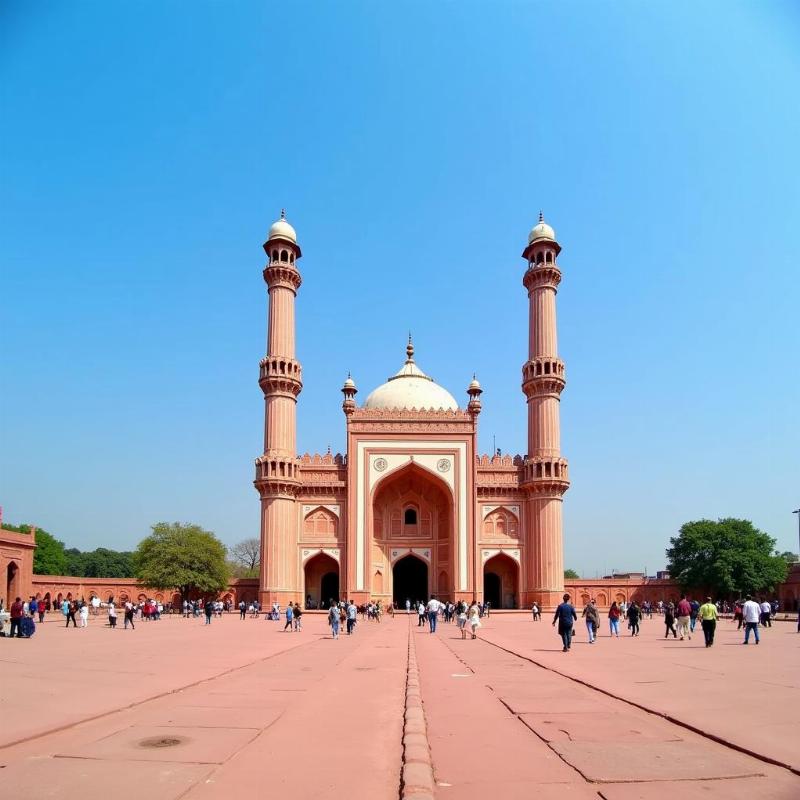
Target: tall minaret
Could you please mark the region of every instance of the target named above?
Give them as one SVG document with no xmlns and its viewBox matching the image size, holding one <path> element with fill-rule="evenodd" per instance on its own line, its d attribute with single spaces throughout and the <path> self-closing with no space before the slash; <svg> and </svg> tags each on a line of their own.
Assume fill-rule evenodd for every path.
<svg viewBox="0 0 800 800">
<path fill-rule="evenodd" d="M 560 395 L 565 385 L 564 364 L 557 356 L 556 293 L 562 276 L 556 260 L 561 249 L 554 232 L 540 213 L 539 220 L 529 234 L 528 245 L 522 254 L 528 264 L 523 280 L 529 299 L 529 344 L 528 361 L 524 364 L 522 388 L 528 403 L 528 446 L 523 471 L 522 485 L 526 495 L 524 520 L 526 564 L 523 602 L 529 607 L 534 601 L 550 609 L 560 601 L 564 583 L 563 571 L 562 498 L 569 485 L 567 461 L 560 455 Z"/>
<path fill-rule="evenodd" d="M 281 216 L 271 227 L 264 247 L 269 261 L 262 274 L 268 287 L 269 302 L 266 356 L 261 360 L 259 382 L 265 397 L 264 452 L 256 461 L 256 478 L 254 482 L 261 498 L 261 558 L 259 598 L 263 606 L 278 600 L 284 606 L 288 601 L 300 599 L 297 535 L 296 497 L 299 485 L 296 451 L 296 409 L 297 397 L 302 389 L 301 366 L 295 358 L 295 328 L 294 301 L 302 279 L 295 263 L 302 256 L 294 228 L 287 222 L 283 210 Z"/>
</svg>

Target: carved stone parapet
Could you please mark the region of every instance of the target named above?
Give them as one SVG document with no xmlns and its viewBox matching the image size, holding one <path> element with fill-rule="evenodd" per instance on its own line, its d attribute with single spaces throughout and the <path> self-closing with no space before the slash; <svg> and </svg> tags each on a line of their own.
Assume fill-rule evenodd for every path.
<svg viewBox="0 0 800 800">
<path fill-rule="evenodd" d="M 530 494 L 553 495 L 560 496 L 564 494 L 569 487 L 568 463 L 566 459 L 559 457 L 533 457 L 526 460 L 520 471 L 520 479 L 522 487 Z"/>
<path fill-rule="evenodd" d="M 563 361 L 556 357 L 542 357 L 528 360 L 522 367 L 522 390 L 528 398 L 551 394 L 559 395 L 565 386 L 565 367 Z"/>
<path fill-rule="evenodd" d="M 530 294 L 534 289 L 544 287 L 556 290 L 561 280 L 561 272 L 557 265 L 553 263 L 532 264 L 523 276 L 523 284 Z"/>
<path fill-rule="evenodd" d="M 263 271 L 263 276 L 265 281 L 270 289 L 276 287 L 287 288 L 295 293 L 303 281 L 299 272 L 292 264 L 278 262 L 270 263 Z"/>
<path fill-rule="evenodd" d="M 282 394 L 288 396 L 297 397 L 302 390 L 302 368 L 297 360 L 276 356 L 267 356 L 260 361 L 259 384 L 265 394 Z"/>
</svg>

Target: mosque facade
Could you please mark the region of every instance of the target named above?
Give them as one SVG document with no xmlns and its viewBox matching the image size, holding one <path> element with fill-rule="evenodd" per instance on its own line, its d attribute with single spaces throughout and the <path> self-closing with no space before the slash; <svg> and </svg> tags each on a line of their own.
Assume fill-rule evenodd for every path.
<svg viewBox="0 0 800 800">
<path fill-rule="evenodd" d="M 308 608 L 325 607 L 332 599 L 349 598 L 360 604 L 370 599 L 404 606 L 406 599 L 485 599 L 495 608 L 529 607 L 534 602 L 552 609 L 563 591 L 562 499 L 569 486 L 568 465 L 560 450 L 560 396 L 565 384 L 565 369 L 557 349 L 556 294 L 562 276 L 557 260 L 560 250 L 553 228 L 541 218 L 529 233 L 520 274 L 529 302 L 528 358 L 522 366 L 522 390 L 528 409 L 526 454 L 517 457 L 478 454 L 477 444 L 482 388 L 475 378 L 468 385 L 463 405 L 419 367 L 410 338 L 404 363 L 396 373 L 359 403 L 357 386 L 349 374 L 342 387 L 347 446 L 345 455 L 296 455 L 296 405 L 302 389 L 302 369 L 296 357 L 294 304 L 302 281 L 298 264 L 302 255 L 296 232 L 282 214 L 270 229 L 264 248 L 269 259 L 262 273 L 268 289 L 267 355 L 260 362 L 259 383 L 265 398 L 263 453 L 256 460 L 255 486 L 260 496 L 262 555 L 258 597 L 263 604 L 303 601 Z"/>
</svg>

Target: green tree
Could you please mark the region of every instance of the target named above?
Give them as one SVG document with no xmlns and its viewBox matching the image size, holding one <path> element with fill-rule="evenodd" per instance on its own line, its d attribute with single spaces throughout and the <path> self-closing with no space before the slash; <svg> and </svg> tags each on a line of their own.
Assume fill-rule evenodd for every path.
<svg viewBox="0 0 800 800">
<path fill-rule="evenodd" d="M 564 570 L 564 579 L 576 579 L 580 578 L 579 574 L 575 570 L 571 569 Z"/>
<path fill-rule="evenodd" d="M 76 548 L 68 548 L 64 551 L 67 558 L 67 575 L 78 577 L 85 577 L 85 554 Z"/>
<path fill-rule="evenodd" d="M 84 568 L 83 577 L 90 577 L 128 578 L 134 576 L 134 553 L 125 551 L 117 551 L 104 548 L 98 548 L 93 551 L 83 553 Z"/>
<path fill-rule="evenodd" d="M 774 552 L 775 540 L 767 534 L 759 530 L 748 520 L 728 518 L 716 521 L 702 520 L 684 523 L 678 536 L 670 539 L 670 546 L 666 552 L 670 575 L 684 589 L 708 589 L 718 597 L 771 590 L 785 579 L 788 566 L 786 560 Z"/>
<path fill-rule="evenodd" d="M 141 541 L 134 555 L 135 576 L 145 585 L 162 590 L 178 590 L 183 599 L 193 592 L 204 594 L 215 594 L 226 588 L 230 576 L 225 547 L 214 534 L 196 525 L 190 524 L 161 522 L 152 526 L 152 534 Z"/>
<path fill-rule="evenodd" d="M 33 560 L 33 573 L 43 575 L 63 575 L 68 574 L 68 560 L 63 542 L 57 539 L 41 528 L 37 528 L 35 535 L 36 547 Z M 19 526 L 29 529 L 25 532 L 30 532 L 30 526 Z"/>
<path fill-rule="evenodd" d="M 795 564 L 798 560 L 798 555 L 790 551 L 784 551 L 779 555 L 789 564 Z"/>
</svg>

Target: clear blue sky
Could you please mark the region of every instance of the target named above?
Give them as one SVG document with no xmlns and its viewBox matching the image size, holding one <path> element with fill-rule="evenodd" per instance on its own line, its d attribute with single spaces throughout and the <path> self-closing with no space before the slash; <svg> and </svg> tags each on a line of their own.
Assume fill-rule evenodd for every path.
<svg viewBox="0 0 800 800">
<path fill-rule="evenodd" d="M 407 330 L 413 330 L 419 364 L 462 401 L 474 370 L 485 388 L 480 446 L 522 453 L 527 438 L 519 372 L 526 355 L 527 304 L 519 255 L 541 207 L 563 243 L 559 344 L 569 377 L 562 404 L 563 447 L 574 483 L 565 500 L 566 564 L 586 573 L 662 567 L 665 545 L 683 521 L 702 517 L 745 516 L 777 538 L 780 549 L 797 549 L 796 509 L 800 504 L 800 6 L 793 2 L 547 3 L 274 3 L 259 2 L 19 3 L 0 4 L 0 498 L 8 522 L 36 521 L 75 547 L 133 547 L 156 520 L 196 521 L 231 543 L 259 531 L 252 462 L 261 449 L 263 404 L 256 367 L 264 351 L 266 302 L 261 244 L 283 205 L 300 236 L 304 282 L 298 300 L 298 344 L 305 382 L 298 413 L 300 452 L 344 448 L 340 383 L 351 369 L 362 398 L 401 365 Z"/>
</svg>

